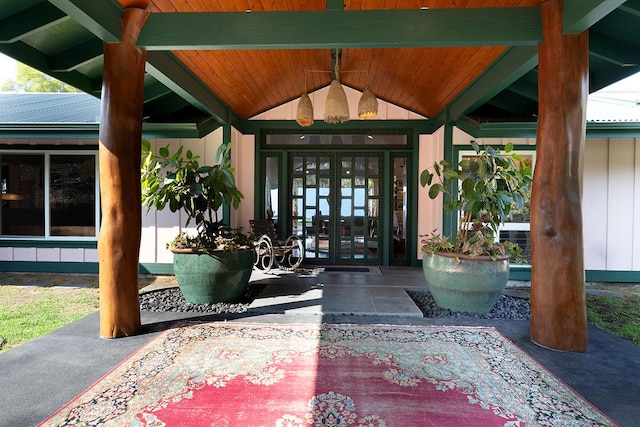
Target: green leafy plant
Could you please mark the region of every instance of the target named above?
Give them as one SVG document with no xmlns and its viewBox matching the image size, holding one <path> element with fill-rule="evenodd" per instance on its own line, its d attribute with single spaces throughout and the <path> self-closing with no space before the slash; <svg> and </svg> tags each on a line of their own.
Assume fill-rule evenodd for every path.
<svg viewBox="0 0 640 427">
<path fill-rule="evenodd" d="M 214 166 L 199 165 L 199 156 L 194 156 L 190 150 L 185 151 L 182 145 L 174 153 L 170 152 L 169 145 L 159 148 L 157 153 L 152 152 L 150 141 L 143 140 L 141 172 L 142 202 L 149 211 L 152 207 L 160 211 L 168 205 L 172 213 L 182 209 L 187 215 L 187 226 L 194 220 L 197 226 L 197 236 L 188 236 L 185 232 L 179 235 L 167 246 L 172 249 L 187 249 L 204 251 L 213 250 L 235 251 L 251 245 L 252 239 L 240 229 L 231 229 L 218 218 L 218 211 L 225 204 L 237 209 L 244 196 L 237 188 L 230 159 L 231 143 L 221 144 L 216 153 Z"/>
<path fill-rule="evenodd" d="M 489 256 L 494 260 L 501 256 L 511 256 L 513 262 L 520 263 L 526 261 L 521 255 L 522 249 L 516 244 L 508 241 L 496 242 L 495 236 L 500 225 L 509 218 L 512 208 L 522 208 L 527 200 L 529 187 L 532 181 L 531 170 L 517 153 L 513 153 L 513 145 L 509 143 L 505 147 L 503 152 L 488 146 L 481 150 L 475 141 L 470 142 L 476 153 L 472 158 L 463 158 L 457 165 L 453 165 L 444 160 L 434 163 L 433 167 L 421 171 L 420 182 L 423 187 L 429 186 L 429 198 L 434 199 L 443 193 L 445 211 L 450 213 L 454 211 L 460 212 L 460 220 L 457 234 L 451 239 L 438 235 L 435 231 L 428 235 L 422 235 L 422 253 L 449 252 L 475 256 Z"/>
</svg>

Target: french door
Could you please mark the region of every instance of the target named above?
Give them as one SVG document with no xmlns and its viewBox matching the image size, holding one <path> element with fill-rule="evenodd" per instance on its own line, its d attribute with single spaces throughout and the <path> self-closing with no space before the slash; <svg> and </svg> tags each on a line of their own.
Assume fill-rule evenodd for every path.
<svg viewBox="0 0 640 427">
<path fill-rule="evenodd" d="M 381 203 L 381 188 L 386 184 L 382 182 L 381 172 L 381 155 L 346 152 L 309 152 L 290 156 L 289 181 L 291 204 L 290 216 L 294 234 L 304 236 L 305 244 L 305 262 L 314 262 L 334 264 L 381 264 L 381 242 L 379 230 Z"/>
</svg>

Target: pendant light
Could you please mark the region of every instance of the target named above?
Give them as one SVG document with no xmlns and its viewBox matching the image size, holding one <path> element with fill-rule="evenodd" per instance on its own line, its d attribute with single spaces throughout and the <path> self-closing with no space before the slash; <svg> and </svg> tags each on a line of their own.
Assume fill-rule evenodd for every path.
<svg viewBox="0 0 640 427">
<path fill-rule="evenodd" d="M 347 98 L 344 89 L 341 84 L 340 81 L 339 56 L 336 56 L 335 71 L 335 77 L 330 85 L 325 106 L 324 121 L 331 124 L 342 123 L 349 120 L 349 108 Z"/>
<path fill-rule="evenodd" d="M 314 122 L 313 108 L 311 100 L 307 93 L 303 93 L 299 101 L 297 109 L 297 116 L 296 120 L 299 125 L 303 127 L 311 126 Z"/>
<path fill-rule="evenodd" d="M 368 86 L 364 90 L 358 104 L 358 115 L 360 119 L 372 119 L 377 115 L 378 111 L 378 101 L 371 91 Z"/>
</svg>

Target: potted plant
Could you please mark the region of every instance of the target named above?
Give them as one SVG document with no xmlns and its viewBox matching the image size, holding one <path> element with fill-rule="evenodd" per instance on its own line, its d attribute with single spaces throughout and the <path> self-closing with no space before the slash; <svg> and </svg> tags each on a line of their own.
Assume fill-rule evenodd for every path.
<svg viewBox="0 0 640 427">
<path fill-rule="evenodd" d="M 193 303 L 235 302 L 246 292 L 253 265 L 253 239 L 239 229 L 231 229 L 218 219 L 218 211 L 225 204 L 237 209 L 244 196 L 236 186 L 230 159 L 230 143 L 224 143 L 217 149 L 214 166 L 199 165 L 199 156 L 194 156 L 190 149 L 185 152 L 181 145 L 174 154 L 170 153 L 169 145 L 159 148 L 157 153 L 152 152 L 150 141 L 144 140 L 142 146 L 141 183 L 143 204 L 149 209 L 163 210 L 167 205 L 172 212 L 183 210 L 187 216 L 186 226 L 194 221 L 197 227 L 197 234 L 193 236 L 183 232 L 166 245 L 174 254 L 173 265 L 175 276 L 186 300 Z"/>
<path fill-rule="evenodd" d="M 452 239 L 433 233 L 422 236 L 423 270 L 430 291 L 439 307 L 459 311 L 485 313 L 491 310 L 507 284 L 509 272 L 509 262 L 522 263 L 521 248 L 516 244 L 508 241 L 498 242 L 496 238 L 499 225 L 507 220 L 513 207 L 522 208 L 527 200 L 528 190 L 532 181 L 531 169 L 513 149 L 513 144 L 507 144 L 502 152 L 489 146 L 482 150 L 474 140 L 470 142 L 476 154 L 469 158 L 463 158 L 455 166 L 443 160 L 422 171 L 420 177 L 420 182 L 423 187 L 429 186 L 429 197 L 434 200 L 440 193 L 444 195 L 444 210 L 449 213 L 459 212 L 458 232 Z"/>
</svg>

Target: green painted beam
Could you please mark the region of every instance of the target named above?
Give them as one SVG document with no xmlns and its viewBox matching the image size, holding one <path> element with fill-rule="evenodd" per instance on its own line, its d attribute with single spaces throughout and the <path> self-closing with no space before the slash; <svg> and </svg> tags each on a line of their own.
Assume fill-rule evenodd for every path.
<svg viewBox="0 0 640 427">
<path fill-rule="evenodd" d="M 97 60 L 103 55 L 103 42 L 97 38 L 92 38 L 80 44 L 71 47 L 63 51 L 56 53 L 49 58 L 50 69 L 57 72 L 71 71 L 90 62 Z"/>
<path fill-rule="evenodd" d="M 12 43 L 28 36 L 33 33 L 63 20 L 69 19 L 64 13 L 54 6 L 49 3 L 40 3 L 23 10 L 0 20 L 0 43 Z"/>
<path fill-rule="evenodd" d="M 589 54 L 596 57 L 619 66 L 624 67 L 639 65 L 640 61 L 640 49 L 633 45 L 620 40 L 615 40 L 594 31 L 590 29 L 589 38 Z"/>
<path fill-rule="evenodd" d="M 163 96 L 150 101 L 145 100 L 144 107 L 144 115 L 152 117 L 159 116 L 168 116 L 172 113 L 180 110 L 189 107 L 191 103 L 172 92 L 170 92 Z"/>
<path fill-rule="evenodd" d="M 507 88 L 507 90 L 534 101 L 538 101 L 538 87 L 536 83 L 532 83 L 526 80 L 521 78 L 516 81 Z"/>
<path fill-rule="evenodd" d="M 116 1 L 74 0 L 49 0 L 49 2 L 64 12 L 100 39 L 106 42 L 116 42 L 121 41 L 121 20 L 123 9 Z"/>
<path fill-rule="evenodd" d="M 229 109 L 231 108 L 223 103 L 220 99 L 169 52 L 148 52 L 147 57 L 147 72 L 160 82 L 200 110 L 210 115 L 221 124 L 228 123 L 231 118 L 237 115 Z"/>
<path fill-rule="evenodd" d="M 154 81 L 150 83 L 145 83 L 144 90 L 144 97 L 145 103 L 152 101 L 172 93 L 172 91 L 164 85 L 151 77 Z"/>
<path fill-rule="evenodd" d="M 84 75 L 76 71 L 66 72 L 61 73 L 51 70 L 48 59 L 44 54 L 30 46 L 20 41 L 9 44 L 0 43 L 0 52 L 32 67 L 50 76 L 65 82 L 83 91 L 91 94 L 95 93 L 93 81 Z"/>
<path fill-rule="evenodd" d="M 640 17 L 640 0 L 627 0 L 624 4 L 619 7 L 619 9 L 625 12 L 635 16 Z"/>
<path fill-rule="evenodd" d="M 334 124 L 329 124 L 323 121 L 317 121 L 310 127 L 301 127 L 293 120 L 243 120 L 237 128 L 244 134 L 252 134 L 257 135 L 260 131 L 277 130 L 296 130 L 301 133 L 313 133 L 316 131 L 351 131 L 356 130 L 364 132 L 369 131 L 397 129 L 409 129 L 418 134 L 430 134 L 437 130 L 431 120 L 352 120 L 338 125 Z"/>
<path fill-rule="evenodd" d="M 251 13 L 235 12 L 153 13 L 147 20 L 138 40 L 138 45 L 148 50 L 294 49 L 405 47 L 484 46 L 492 45 L 535 46 L 543 39 L 540 11 L 538 7 L 519 8 L 502 8 L 405 10 L 369 10 L 353 11 L 331 10 L 318 11 L 256 12 Z"/>
<path fill-rule="evenodd" d="M 454 122 L 464 115 L 474 110 L 486 102 L 532 69 L 537 65 L 538 57 L 538 53 L 537 46 L 529 46 L 525 47 L 515 47 L 508 50 L 490 66 L 468 87 L 449 105 L 449 117 Z"/>
<path fill-rule="evenodd" d="M 582 33 L 621 5 L 625 3 L 625 0 L 564 0 L 563 31 L 566 35 L 572 33 L 577 34 Z"/>
<path fill-rule="evenodd" d="M 478 138 L 480 123 L 476 120 L 470 118 L 466 116 L 461 117 L 461 118 L 454 122 L 454 126 L 473 137 L 474 138 Z"/>
<path fill-rule="evenodd" d="M 482 123 L 478 124 L 477 133 L 473 136 L 477 138 L 535 138 L 537 134 L 537 122 L 504 122 L 502 123 Z"/>
</svg>

